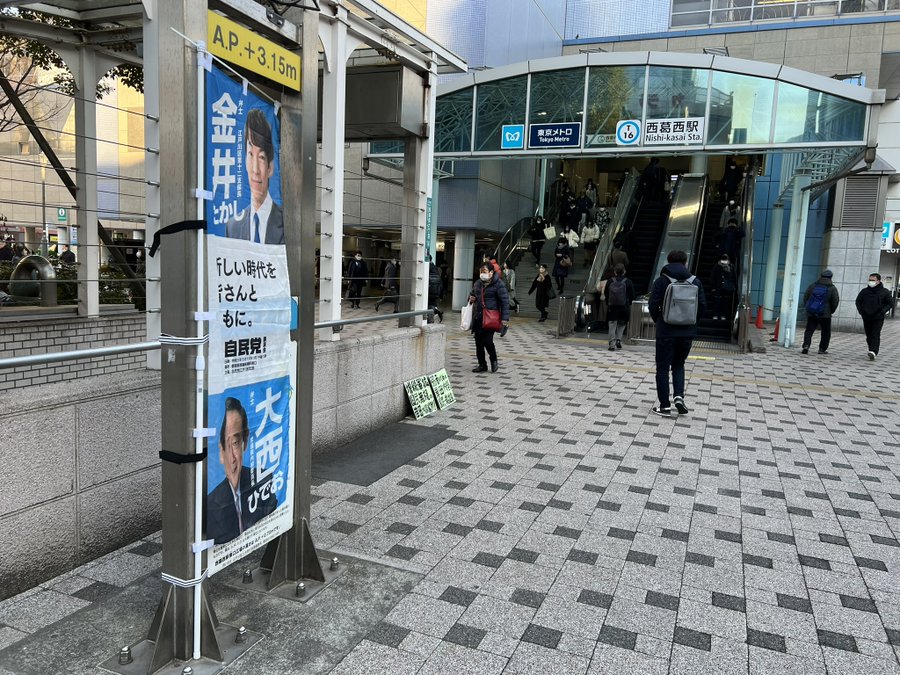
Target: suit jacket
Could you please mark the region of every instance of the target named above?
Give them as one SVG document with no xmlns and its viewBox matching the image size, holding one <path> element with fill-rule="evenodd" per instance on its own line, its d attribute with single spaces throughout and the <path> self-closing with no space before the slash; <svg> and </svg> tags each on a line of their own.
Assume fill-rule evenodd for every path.
<svg viewBox="0 0 900 675">
<path fill-rule="evenodd" d="M 266 227 L 265 244 L 284 244 L 283 210 L 273 201 L 271 210 Z M 243 212 L 239 218 L 229 220 L 226 224 L 226 237 L 242 239 L 248 241 L 252 240 L 250 220 L 251 216 L 251 209 L 249 205 Z"/>
<path fill-rule="evenodd" d="M 240 534 L 240 528 L 238 522 L 232 490 L 226 477 L 207 497 L 206 514 L 207 521 L 206 528 L 206 537 L 214 540 L 217 545 L 232 540 Z M 249 498 L 253 489 L 250 482 L 250 469 L 244 465 L 241 470 L 240 482 L 241 500 L 241 510 L 243 525 L 245 531 L 254 524 L 274 511 L 277 506 L 277 499 L 273 494 L 258 504 L 255 512 L 251 513 L 249 503 Z"/>
</svg>

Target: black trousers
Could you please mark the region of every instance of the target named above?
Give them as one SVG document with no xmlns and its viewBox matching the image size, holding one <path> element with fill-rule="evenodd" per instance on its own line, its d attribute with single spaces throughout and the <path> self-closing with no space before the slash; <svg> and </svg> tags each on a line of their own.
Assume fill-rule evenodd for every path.
<svg viewBox="0 0 900 675">
<path fill-rule="evenodd" d="M 813 335 L 816 329 L 820 327 L 821 331 L 819 345 L 819 351 L 826 351 L 830 343 L 831 333 L 831 318 L 818 317 L 811 314 L 807 316 L 807 322 L 802 347 L 808 350 L 811 344 Z"/>
<path fill-rule="evenodd" d="M 477 359 L 480 366 L 486 366 L 485 351 L 492 362 L 497 361 L 497 355 L 494 343 L 494 336 L 496 331 L 487 330 L 477 327 L 474 332 Z"/>
<path fill-rule="evenodd" d="M 863 317 L 863 324 L 866 336 L 867 345 L 869 350 L 877 355 L 880 347 L 880 334 L 883 327 L 884 319 L 884 315 L 880 315 L 871 318 Z"/>
<path fill-rule="evenodd" d="M 669 371 L 671 371 L 673 393 L 675 397 L 683 397 L 685 390 L 685 362 L 690 353 L 693 337 L 665 337 L 656 339 L 656 382 L 658 399 L 661 407 L 670 407 Z"/>
</svg>

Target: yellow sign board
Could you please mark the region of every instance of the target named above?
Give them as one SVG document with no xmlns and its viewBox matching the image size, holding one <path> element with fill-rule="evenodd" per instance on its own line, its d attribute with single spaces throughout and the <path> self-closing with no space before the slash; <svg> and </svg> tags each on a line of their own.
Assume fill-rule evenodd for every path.
<svg viewBox="0 0 900 675">
<path fill-rule="evenodd" d="M 208 11 L 208 48 L 213 55 L 298 91 L 301 87 L 301 56 L 292 52 L 217 13 Z"/>
</svg>

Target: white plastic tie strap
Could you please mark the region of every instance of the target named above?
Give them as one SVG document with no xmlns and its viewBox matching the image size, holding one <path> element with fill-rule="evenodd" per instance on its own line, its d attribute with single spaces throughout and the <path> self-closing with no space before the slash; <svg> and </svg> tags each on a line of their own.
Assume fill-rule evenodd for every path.
<svg viewBox="0 0 900 675">
<path fill-rule="evenodd" d="M 195 197 L 207 201 L 212 201 L 214 197 L 213 191 L 201 188 L 197 188 L 195 191 Z"/>
<path fill-rule="evenodd" d="M 202 67 L 207 71 L 211 71 L 212 65 L 212 55 L 208 52 L 203 49 L 198 48 L 198 64 Z"/>
<path fill-rule="evenodd" d="M 175 586 L 183 588 L 191 588 L 201 584 L 207 579 L 207 570 L 204 570 L 203 574 L 199 577 L 192 579 L 183 579 L 164 573 L 161 574 L 162 580 Z"/>
<path fill-rule="evenodd" d="M 190 346 L 193 345 L 201 345 L 206 344 L 209 340 L 209 335 L 186 337 L 178 337 L 163 333 L 159 335 L 158 340 L 161 344 L 180 345 Z"/>
<path fill-rule="evenodd" d="M 206 427 L 208 428 L 194 428 L 192 431 L 192 438 L 203 438 L 214 437 L 217 433 L 217 428 Z"/>
<path fill-rule="evenodd" d="M 212 321 L 216 319 L 216 313 L 207 311 L 196 311 L 194 314 L 194 321 Z"/>
<path fill-rule="evenodd" d="M 214 543 L 214 539 L 209 539 L 207 540 L 203 540 L 199 542 L 194 542 L 192 545 L 192 552 L 196 554 L 209 549 L 213 547 Z"/>
</svg>

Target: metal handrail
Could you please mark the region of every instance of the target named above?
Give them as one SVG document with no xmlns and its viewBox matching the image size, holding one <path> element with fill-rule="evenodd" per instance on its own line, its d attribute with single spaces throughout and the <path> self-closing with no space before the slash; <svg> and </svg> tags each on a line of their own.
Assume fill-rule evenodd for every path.
<svg viewBox="0 0 900 675">
<path fill-rule="evenodd" d="M 518 247 L 522 238 L 529 230 L 534 220 L 532 217 L 526 217 L 521 219 L 511 226 L 504 234 L 494 251 L 494 259 L 501 263 L 507 260 Z"/>
<path fill-rule="evenodd" d="M 38 354 L 4 359 L 0 360 L 0 370 L 18 367 L 38 365 L 106 356 L 126 353 L 152 351 L 160 348 L 161 343 L 157 341 L 147 341 L 139 343 L 94 348 L 49 354 Z M 313 329 L 342 327 L 347 325 L 378 321 L 393 320 L 423 315 L 431 317 L 434 313 L 434 309 L 427 309 L 374 316 L 315 323 Z"/>
<path fill-rule="evenodd" d="M 609 226 L 601 236 L 595 255 L 583 292 L 588 293 L 595 292 L 599 279 L 608 263 L 609 257 L 612 251 L 614 241 L 627 229 L 627 219 L 635 205 L 641 203 L 635 199 L 639 181 L 636 173 L 631 170 L 623 187 Z"/>
</svg>

